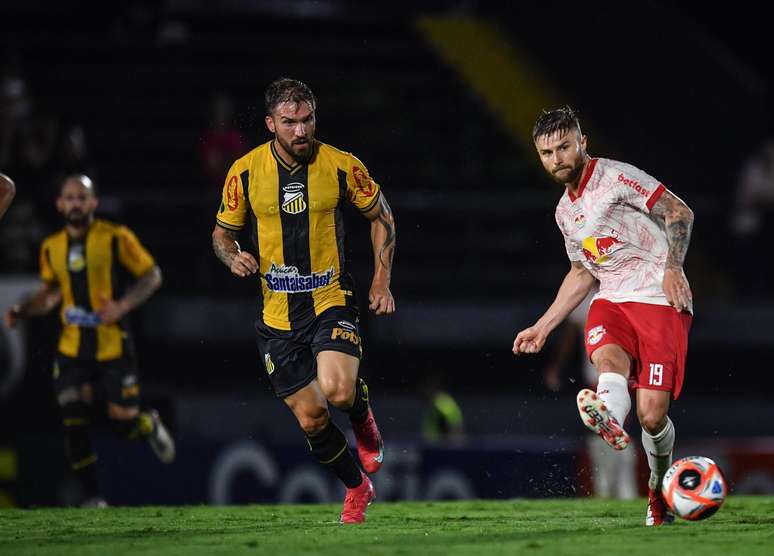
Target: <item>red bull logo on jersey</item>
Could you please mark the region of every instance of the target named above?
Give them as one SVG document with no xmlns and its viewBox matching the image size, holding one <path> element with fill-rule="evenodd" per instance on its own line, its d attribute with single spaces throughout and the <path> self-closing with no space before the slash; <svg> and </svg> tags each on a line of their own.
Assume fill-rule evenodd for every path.
<svg viewBox="0 0 774 556">
<path fill-rule="evenodd" d="M 651 195 L 651 191 L 642 186 L 639 182 L 633 179 L 626 178 L 622 173 L 618 175 L 618 181 L 626 185 L 646 197 Z"/>
<path fill-rule="evenodd" d="M 603 325 L 599 325 L 589 330 L 587 337 L 587 343 L 593 346 L 600 342 L 605 334 L 606 334 L 606 330 Z"/>
<path fill-rule="evenodd" d="M 324 272 L 305 275 L 299 274 L 298 268 L 294 266 L 278 265 L 273 262 L 269 270 L 264 276 L 268 289 L 274 292 L 295 293 L 312 291 L 330 284 L 335 273 L 333 266 Z"/>
<path fill-rule="evenodd" d="M 615 250 L 615 245 L 622 243 L 613 237 L 599 237 L 589 236 L 583 240 L 583 254 L 589 262 L 596 264 L 602 264 L 608 260 L 608 255 Z"/>
</svg>

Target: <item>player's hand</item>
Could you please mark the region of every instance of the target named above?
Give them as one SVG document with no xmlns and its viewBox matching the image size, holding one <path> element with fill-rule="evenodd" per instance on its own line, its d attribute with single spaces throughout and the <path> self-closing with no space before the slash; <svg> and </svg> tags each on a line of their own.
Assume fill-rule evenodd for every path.
<svg viewBox="0 0 774 556">
<path fill-rule="evenodd" d="M 20 317 L 19 313 L 20 305 L 13 305 L 4 315 L 4 323 L 7 329 L 11 329 L 15 327 L 18 322 Z"/>
<path fill-rule="evenodd" d="M 253 256 L 248 252 L 244 251 L 240 251 L 232 260 L 230 267 L 232 274 L 239 277 L 246 277 L 255 273 L 258 271 L 258 264 Z"/>
<path fill-rule="evenodd" d="M 668 268 L 665 270 L 662 287 L 668 302 L 679 312 L 686 310 L 691 306 L 692 298 L 692 293 L 686 277 L 682 269 Z"/>
<path fill-rule="evenodd" d="M 103 295 L 100 297 L 102 304 L 101 308 L 95 312 L 99 315 L 101 324 L 109 325 L 113 324 L 121 320 L 129 310 L 125 303 L 120 300 L 114 300 Z"/>
<path fill-rule="evenodd" d="M 392 314 L 395 310 L 395 301 L 388 287 L 380 284 L 373 283 L 369 292 L 369 309 L 377 315 Z"/>
<path fill-rule="evenodd" d="M 536 326 L 532 326 L 518 333 L 514 341 L 512 350 L 515 355 L 518 355 L 522 353 L 538 353 L 544 345 L 546 340 L 546 335 Z"/>
</svg>

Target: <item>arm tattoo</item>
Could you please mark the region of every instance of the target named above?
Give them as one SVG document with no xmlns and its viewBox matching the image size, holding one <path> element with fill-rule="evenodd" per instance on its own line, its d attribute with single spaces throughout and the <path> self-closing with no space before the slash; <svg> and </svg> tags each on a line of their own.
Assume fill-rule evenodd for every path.
<svg viewBox="0 0 774 556">
<path fill-rule="evenodd" d="M 655 203 L 650 212 L 650 218 L 660 226 L 665 232 L 669 249 L 666 264 L 666 268 L 682 268 L 688 250 L 694 217 L 690 208 L 682 201 L 668 191 L 665 191 L 659 200 Z"/>
<path fill-rule="evenodd" d="M 380 209 L 377 218 L 380 223 L 386 230 L 386 237 L 379 251 L 379 259 L 383 267 L 389 272 L 391 271 L 396 242 L 395 224 L 392 211 L 383 194 L 380 199 Z"/>
<path fill-rule="evenodd" d="M 217 257 L 229 268 L 233 259 L 240 251 L 239 245 L 237 241 L 238 233 L 234 231 L 223 228 L 223 235 L 213 235 L 213 249 Z"/>
</svg>

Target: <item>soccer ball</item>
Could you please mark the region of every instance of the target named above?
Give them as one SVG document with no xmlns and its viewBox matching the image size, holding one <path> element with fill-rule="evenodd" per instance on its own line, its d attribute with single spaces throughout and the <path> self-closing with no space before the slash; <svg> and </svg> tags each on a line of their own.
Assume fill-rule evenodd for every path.
<svg viewBox="0 0 774 556">
<path fill-rule="evenodd" d="M 675 461 L 664 476 L 662 484 L 662 492 L 664 499 L 674 514 L 684 519 L 695 521 L 705 519 L 713 515 L 720 507 L 724 501 L 727 493 L 727 488 L 725 480 L 720 470 L 715 462 L 707 457 L 697 456 L 691 456 Z"/>
</svg>

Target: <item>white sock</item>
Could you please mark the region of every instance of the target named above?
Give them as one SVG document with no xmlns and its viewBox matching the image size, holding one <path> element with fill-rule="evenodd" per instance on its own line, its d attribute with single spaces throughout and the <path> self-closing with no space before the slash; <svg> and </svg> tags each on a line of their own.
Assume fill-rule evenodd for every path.
<svg viewBox="0 0 774 556">
<path fill-rule="evenodd" d="M 598 380 L 597 393 L 604 402 L 609 411 L 622 427 L 627 416 L 631 408 L 631 399 L 628 390 L 628 381 L 623 375 L 613 372 L 605 372 L 600 374 Z"/>
<path fill-rule="evenodd" d="M 642 444 L 646 454 L 651 473 L 648 485 L 650 489 L 658 490 L 664 475 L 671 465 L 672 459 L 672 453 L 675 440 L 675 429 L 671 419 L 667 418 L 667 423 L 663 429 L 655 435 L 652 436 L 643 429 L 642 434 Z"/>
</svg>

